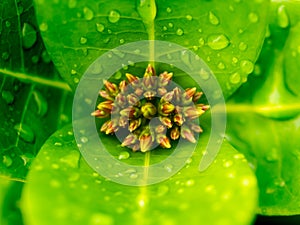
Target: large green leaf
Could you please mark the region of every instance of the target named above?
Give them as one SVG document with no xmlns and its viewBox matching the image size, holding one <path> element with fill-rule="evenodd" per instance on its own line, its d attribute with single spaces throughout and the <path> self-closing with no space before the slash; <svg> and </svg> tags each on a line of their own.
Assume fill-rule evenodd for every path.
<svg viewBox="0 0 300 225">
<path fill-rule="evenodd" d="M 0 140 L 0 175 L 10 176 L 24 179 L 31 162 L 48 136 L 65 123 L 70 121 L 71 102 L 70 95 L 70 89 L 58 76 L 51 61 L 45 49 L 37 27 L 32 0 L 21 1 L 5 0 L 0 3 L 1 26 L 0 27 L 0 91 L 1 95 L 0 100 L 0 131 L 1 135 Z"/>
<path fill-rule="evenodd" d="M 299 84 L 300 80 L 299 73 L 299 52 L 296 48 L 300 46 L 299 24 L 300 20 L 300 6 L 299 2 L 292 1 L 276 2 L 272 3 L 272 9 L 270 31 L 270 36 L 266 41 L 259 63 L 257 71 L 261 71 L 261 76 L 251 80 L 239 90 L 229 103 L 227 107 L 229 113 L 228 128 L 228 135 L 230 140 L 238 150 L 244 153 L 255 169 L 258 179 L 260 190 L 260 213 L 267 215 L 288 215 L 300 213 L 300 143 L 299 139 L 300 133 L 300 99 Z"/>
<path fill-rule="evenodd" d="M 71 126 L 67 126 L 50 137 L 41 150 L 34 163 L 22 196 L 22 209 L 26 223 L 31 225 L 70 224 L 151 224 L 183 224 L 188 220 L 190 224 L 220 224 L 225 225 L 250 224 L 256 210 L 257 194 L 256 179 L 243 156 L 236 151 L 224 140 L 221 151 L 214 163 L 204 172 L 199 172 L 198 168 L 200 159 L 209 137 L 208 133 L 202 134 L 200 143 L 196 152 L 181 171 L 169 179 L 161 183 L 145 187 L 124 186 L 105 179 L 91 169 L 81 156 L 73 137 Z M 134 153 L 129 157 L 134 158 Z M 130 178 L 135 180 L 135 175 Z"/>
<path fill-rule="evenodd" d="M 41 0 L 35 0 L 40 30 L 50 55 L 62 76 L 74 87 L 79 82 L 80 78 L 91 63 L 102 54 L 122 44 L 142 40 L 152 39 L 174 42 L 192 50 L 200 56 L 210 67 L 217 77 L 226 97 L 235 91 L 241 84 L 247 80 L 247 75 L 251 73 L 262 44 L 264 37 L 268 7 L 268 0 L 246 1 L 235 0 L 219 1 L 195 1 L 191 0 L 185 1 L 168 1 L 164 0 L 156 1 L 152 0 L 140 1 L 125 0 L 119 1 L 100 1 L 96 0 L 86 1 L 64 0 L 60 1 L 52 0 L 47 1 Z M 182 61 L 187 60 L 183 52 Z"/>
<path fill-rule="evenodd" d="M 24 184 L 18 181 L 11 181 L 7 179 L 0 179 L 0 219 L 1 225 L 21 225 L 23 224 L 22 219 L 22 218 L 19 206 L 19 202 L 21 194 L 21 190 Z"/>
</svg>

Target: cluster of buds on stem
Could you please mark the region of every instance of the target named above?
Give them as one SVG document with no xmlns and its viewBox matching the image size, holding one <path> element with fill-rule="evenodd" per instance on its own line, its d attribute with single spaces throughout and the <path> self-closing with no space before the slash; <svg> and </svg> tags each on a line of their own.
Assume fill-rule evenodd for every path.
<svg viewBox="0 0 300 225">
<path fill-rule="evenodd" d="M 99 92 L 100 96 L 106 100 L 98 104 L 97 109 L 90 115 L 100 118 L 110 118 L 101 126 L 100 131 L 109 135 L 119 132 L 126 134 L 123 138 L 121 146 L 130 148 L 134 151 L 140 151 L 145 152 L 150 150 L 159 145 L 164 148 L 171 148 L 171 142 L 177 140 L 181 137 L 193 143 L 197 142 L 195 136 L 203 131 L 199 124 L 199 117 L 209 109 L 209 105 L 198 103 L 203 93 L 197 91 L 196 87 L 188 88 L 184 90 L 171 84 L 174 73 L 164 72 L 157 76 L 153 67 L 149 64 L 142 79 L 126 72 L 127 81 L 121 81 L 118 85 L 109 81 L 105 80 L 104 85 L 105 89 Z"/>
</svg>

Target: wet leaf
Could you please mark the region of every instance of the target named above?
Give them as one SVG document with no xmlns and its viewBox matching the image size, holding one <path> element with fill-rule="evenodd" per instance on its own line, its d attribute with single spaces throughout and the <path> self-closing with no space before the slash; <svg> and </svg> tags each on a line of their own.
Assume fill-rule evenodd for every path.
<svg viewBox="0 0 300 225">
<path fill-rule="evenodd" d="M 50 137 L 42 148 L 33 165 L 23 195 L 21 204 L 26 223 L 33 225 L 38 224 L 107 224 L 131 224 L 182 224 L 188 220 L 190 224 L 250 224 L 256 208 L 256 198 L 257 191 L 255 178 L 243 156 L 236 151 L 225 141 L 222 145 L 222 149 L 216 160 L 209 169 L 204 172 L 199 172 L 198 168 L 201 155 L 206 146 L 200 144 L 194 155 L 182 170 L 171 178 L 161 183 L 145 187 L 124 186 L 105 179 L 91 169 L 80 155 L 73 137 L 71 126 L 67 126 Z M 207 142 L 210 134 L 206 133 L 201 136 L 203 144 Z M 135 179 L 134 175 L 129 179 Z"/>
<path fill-rule="evenodd" d="M 300 213 L 300 208 L 299 204 L 300 198 L 300 177 L 299 173 L 300 165 L 300 144 L 299 140 L 300 130 L 300 99 L 299 84 L 300 80 L 298 75 L 299 67 L 299 53 L 296 48 L 300 45 L 299 24 L 300 21 L 299 12 L 300 7 L 299 2 L 292 1 L 282 2 L 275 2 L 272 3 L 270 32 L 264 46 L 255 75 L 252 79 L 239 90 L 229 102 L 227 108 L 229 113 L 228 128 L 228 137 L 232 144 L 243 153 L 252 164 L 256 172 L 260 189 L 260 213 L 267 215 L 292 215 Z"/>
<path fill-rule="evenodd" d="M 268 1 L 238 1 L 234 0 L 226 1 L 165 1 L 116 1 L 112 2 L 100 1 L 73 1 L 65 0 L 58 2 L 54 0 L 48 1 L 36 0 L 36 7 L 40 29 L 48 50 L 54 62 L 60 73 L 71 86 L 75 88 L 81 77 L 90 64 L 98 57 L 109 50 L 126 43 L 142 40 L 162 40 L 176 43 L 194 51 L 208 64 L 218 79 L 226 97 L 233 93 L 242 83 L 247 81 L 247 76 L 251 73 L 265 36 L 266 19 L 268 8 Z M 181 62 L 190 63 L 183 53 Z"/>
<path fill-rule="evenodd" d="M 0 46 L 0 134 L 0 174 L 5 176 L 24 179 L 30 164 L 44 142 L 50 134 L 69 120 L 71 105 L 70 90 L 67 84 L 63 82 L 58 75 L 46 51 L 37 26 L 32 0 L 19 1 L 5 0 L 0 2 L 0 13 L 1 17 L 0 36 L 1 41 Z"/>
</svg>

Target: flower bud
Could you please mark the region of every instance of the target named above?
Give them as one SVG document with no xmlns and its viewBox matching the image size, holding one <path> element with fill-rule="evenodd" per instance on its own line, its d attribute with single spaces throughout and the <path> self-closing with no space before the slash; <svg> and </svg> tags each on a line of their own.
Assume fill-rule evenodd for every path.
<svg viewBox="0 0 300 225">
<path fill-rule="evenodd" d="M 167 128 L 171 128 L 172 126 L 172 122 L 170 118 L 169 117 L 165 117 L 161 116 L 159 118 L 162 124 L 166 126 Z"/>
<path fill-rule="evenodd" d="M 105 101 L 98 104 L 97 108 L 100 110 L 106 110 L 104 109 L 111 111 L 113 107 L 113 101 L 109 100 L 107 101 Z"/>
<path fill-rule="evenodd" d="M 190 129 L 197 133 L 202 133 L 203 131 L 203 129 L 198 125 L 193 123 L 190 125 Z"/>
<path fill-rule="evenodd" d="M 196 102 L 202 97 L 203 93 L 204 92 L 196 92 L 194 95 L 192 100 L 194 101 L 192 102 Z"/>
<path fill-rule="evenodd" d="M 168 102 L 166 102 L 162 104 L 158 107 L 161 107 L 158 109 L 160 109 L 159 111 L 162 116 L 167 116 L 173 112 L 175 108 L 176 107 L 172 104 Z"/>
<path fill-rule="evenodd" d="M 171 139 L 176 140 L 180 137 L 180 132 L 178 127 L 176 125 L 174 128 L 173 127 L 170 133 L 170 135 Z"/>
<path fill-rule="evenodd" d="M 131 106 L 129 107 L 124 109 L 120 111 L 120 115 L 123 116 L 124 116 L 130 119 L 137 118 L 139 117 L 141 113 L 139 109 L 137 107 L 133 107 Z"/>
<path fill-rule="evenodd" d="M 146 103 L 142 106 L 141 111 L 144 117 L 148 119 L 149 119 L 153 118 L 156 114 L 157 112 L 156 108 L 152 103 L 148 102 Z"/>
<path fill-rule="evenodd" d="M 116 84 L 110 82 L 106 80 L 104 80 L 104 83 L 106 90 L 110 95 L 115 96 L 118 94 L 119 90 Z"/>
<path fill-rule="evenodd" d="M 139 106 L 140 104 L 140 102 L 138 96 L 136 96 L 136 95 L 132 93 L 133 94 L 129 94 L 127 97 L 127 98 L 129 105 L 134 106 L 132 105 Z"/>
<path fill-rule="evenodd" d="M 156 75 L 155 70 L 151 64 L 148 64 L 148 65 L 145 71 L 144 77 L 149 76 L 155 76 Z"/>
<path fill-rule="evenodd" d="M 182 125 L 185 121 L 185 120 L 182 114 L 180 113 L 176 114 L 175 113 L 173 120 L 178 126 L 182 126 Z"/>
<path fill-rule="evenodd" d="M 139 78 L 138 77 L 128 73 L 126 73 L 126 76 L 130 84 L 133 86 L 138 84 Z"/>
<path fill-rule="evenodd" d="M 141 134 L 139 138 L 140 144 L 140 148 L 141 152 L 146 152 L 150 150 L 153 144 L 153 142 L 151 134 L 149 130 L 149 129 L 146 128 Z"/>
<path fill-rule="evenodd" d="M 108 100 L 112 100 L 113 102 L 114 98 L 114 97 L 111 96 L 108 92 L 104 90 L 100 90 L 99 93 L 100 96 Z"/>
<path fill-rule="evenodd" d="M 110 110 L 106 109 L 102 109 L 100 110 L 99 109 L 95 110 L 95 111 L 91 113 L 91 115 L 96 117 L 99 118 L 105 118 L 110 116 Z"/>
<path fill-rule="evenodd" d="M 128 128 L 130 132 L 132 132 L 138 128 L 141 124 L 141 118 L 135 120 L 131 120 L 129 124 L 129 128 Z"/>
<path fill-rule="evenodd" d="M 167 86 L 169 82 L 172 78 L 173 77 L 173 73 L 164 72 L 160 74 L 159 77 L 160 82 L 159 83 L 160 86 Z"/>
<path fill-rule="evenodd" d="M 181 136 L 191 142 L 194 143 L 196 142 L 196 140 L 193 133 L 187 126 L 183 126 L 181 130 Z"/>
<path fill-rule="evenodd" d="M 162 146 L 164 148 L 171 148 L 170 140 L 169 139 L 166 135 L 160 134 L 158 136 L 157 134 L 156 140 L 158 144 L 159 142 L 160 146 Z"/>
<path fill-rule="evenodd" d="M 125 128 L 128 123 L 129 119 L 128 121 L 128 117 L 124 116 L 121 116 L 119 119 L 119 123 L 118 123 L 120 127 L 121 127 Z"/>
<path fill-rule="evenodd" d="M 119 84 L 119 88 L 121 92 L 125 92 L 126 90 L 127 82 L 124 80 L 122 80 Z"/>
<path fill-rule="evenodd" d="M 133 134 L 129 134 L 123 141 L 121 145 L 123 147 L 135 144 L 137 141 L 137 139 L 135 135 Z"/>
</svg>

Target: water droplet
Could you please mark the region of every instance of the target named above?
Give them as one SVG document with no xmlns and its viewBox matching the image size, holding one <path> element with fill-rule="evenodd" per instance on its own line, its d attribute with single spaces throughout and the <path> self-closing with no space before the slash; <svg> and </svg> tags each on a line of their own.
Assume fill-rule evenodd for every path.
<svg viewBox="0 0 300 225">
<path fill-rule="evenodd" d="M 32 47 L 35 43 L 37 39 L 37 35 L 36 31 L 33 27 L 33 26 L 27 23 L 24 23 L 22 30 L 22 34 L 23 46 L 25 49 L 28 49 Z"/>
<path fill-rule="evenodd" d="M 55 141 L 54 146 L 58 146 L 59 147 L 63 146 L 62 142 L 56 142 Z"/>
<path fill-rule="evenodd" d="M 196 182 L 192 179 L 190 179 L 186 181 L 185 185 L 188 186 L 193 186 L 195 183 Z"/>
<path fill-rule="evenodd" d="M 171 11 L 173 10 L 169 7 L 167 7 L 166 11 L 169 13 L 173 12 Z"/>
<path fill-rule="evenodd" d="M 208 37 L 208 45 L 211 49 L 216 50 L 220 50 L 226 48 L 230 43 L 228 38 L 223 34 L 213 34 Z"/>
<path fill-rule="evenodd" d="M 2 54 L 2 58 L 4 61 L 8 60 L 10 56 L 8 52 L 3 52 Z"/>
<path fill-rule="evenodd" d="M 186 15 L 186 19 L 190 21 L 194 18 L 190 15 Z"/>
<path fill-rule="evenodd" d="M 285 28 L 289 26 L 289 19 L 286 9 L 284 5 L 280 5 L 282 6 L 279 6 L 277 13 L 278 17 L 278 26 L 282 28 Z"/>
<path fill-rule="evenodd" d="M 244 51 L 246 50 L 248 46 L 247 45 L 246 43 L 242 42 L 240 42 L 239 46 L 239 50 Z"/>
<path fill-rule="evenodd" d="M 42 53 L 41 57 L 44 63 L 50 63 L 51 61 L 51 59 L 47 51 L 45 49 Z"/>
<path fill-rule="evenodd" d="M 110 12 L 108 18 L 109 22 L 114 23 L 118 22 L 120 18 L 120 13 L 114 10 L 113 10 L 111 11 Z"/>
<path fill-rule="evenodd" d="M 86 44 L 87 42 L 87 38 L 85 37 L 81 37 L 80 40 L 80 44 Z"/>
<path fill-rule="evenodd" d="M 40 24 L 39 27 L 40 31 L 44 32 L 48 30 L 48 24 L 44 22 Z"/>
<path fill-rule="evenodd" d="M 201 38 L 198 40 L 199 44 L 200 47 L 204 46 L 205 42 L 204 38 Z"/>
<path fill-rule="evenodd" d="M 138 178 L 138 174 L 137 173 L 133 173 L 128 176 L 132 179 L 134 179 Z"/>
<path fill-rule="evenodd" d="M 253 13 L 249 13 L 248 18 L 251 23 L 257 23 L 258 22 L 258 18 L 259 18 L 257 14 L 252 12 Z"/>
<path fill-rule="evenodd" d="M 176 33 L 178 36 L 182 36 L 184 33 L 184 31 L 180 28 L 178 28 L 176 32 Z"/>
<path fill-rule="evenodd" d="M 33 94 L 34 99 L 37 105 L 38 110 L 37 113 L 39 115 L 42 117 L 43 116 L 47 113 L 48 109 L 48 103 L 45 97 L 38 91 L 34 91 Z"/>
<path fill-rule="evenodd" d="M 69 8 L 75 8 L 77 4 L 77 1 L 75 0 L 69 0 L 68 5 Z"/>
<path fill-rule="evenodd" d="M 50 181 L 50 186 L 54 188 L 59 188 L 61 185 L 62 184 L 58 181 L 53 179 L 53 180 Z"/>
<path fill-rule="evenodd" d="M 227 168 L 231 167 L 233 164 L 234 163 L 230 160 L 226 161 L 223 163 L 223 165 L 226 169 Z"/>
<path fill-rule="evenodd" d="M 210 76 L 209 72 L 202 68 L 199 72 L 200 77 L 204 80 L 208 80 L 210 77 Z"/>
<path fill-rule="evenodd" d="M 118 159 L 120 160 L 125 159 L 127 159 L 131 156 L 130 155 L 127 151 L 123 151 L 119 154 Z"/>
<path fill-rule="evenodd" d="M 278 161 L 280 157 L 279 158 L 278 151 L 276 148 L 272 148 L 270 152 L 268 152 L 268 154 L 266 156 L 266 160 L 269 162 L 273 162 Z"/>
<path fill-rule="evenodd" d="M 60 162 L 63 163 L 72 168 L 78 168 L 78 164 L 80 159 L 80 153 L 77 151 L 73 150 L 69 152 L 68 153 L 68 154 L 64 156 L 59 159 Z"/>
<path fill-rule="evenodd" d="M 55 163 L 54 163 L 50 166 L 54 169 L 59 169 L 59 165 Z"/>
<path fill-rule="evenodd" d="M 173 28 L 174 24 L 173 26 L 173 23 L 168 23 L 168 26 L 171 28 Z"/>
<path fill-rule="evenodd" d="M 225 69 L 225 64 L 223 62 L 219 62 L 217 66 L 218 68 L 222 70 Z"/>
<path fill-rule="evenodd" d="M 94 16 L 94 12 L 89 8 L 88 7 L 84 7 L 83 9 L 84 17 L 86 20 L 92 20 Z"/>
<path fill-rule="evenodd" d="M 229 79 L 232 84 L 237 84 L 241 81 L 241 77 L 239 73 L 237 72 L 232 74 L 231 74 Z"/>
<path fill-rule="evenodd" d="M 77 71 L 73 69 L 71 71 L 71 75 L 73 75 L 77 74 Z"/>
<path fill-rule="evenodd" d="M 13 103 L 14 99 L 14 95 L 9 91 L 2 91 L 2 97 L 4 101 L 8 104 L 9 104 Z"/>
<path fill-rule="evenodd" d="M 100 23 L 96 23 L 96 30 L 101 33 L 102 32 L 104 31 L 105 27 L 104 25 Z"/>
<path fill-rule="evenodd" d="M 91 68 L 91 73 L 95 75 L 98 74 L 100 74 L 102 71 L 102 66 L 97 64 L 94 64 Z"/>
<path fill-rule="evenodd" d="M 79 81 L 79 78 L 75 77 L 73 80 L 73 81 L 75 84 L 79 83 L 80 79 Z"/>
<path fill-rule="evenodd" d="M 20 137 L 22 139 L 26 142 L 30 143 L 34 142 L 35 138 L 35 135 L 32 129 L 28 126 L 24 124 L 16 124 L 14 127 L 14 128 L 17 132 L 17 133 Z"/>
<path fill-rule="evenodd" d="M 125 43 L 125 40 L 124 39 L 120 39 L 119 42 L 121 44 Z"/>
<path fill-rule="evenodd" d="M 112 52 L 119 57 L 122 58 L 125 56 L 125 53 L 122 52 L 116 49 L 112 49 Z M 108 54 L 108 56 L 109 56 L 109 55 Z"/>
<path fill-rule="evenodd" d="M 6 21 L 5 24 L 8 29 L 11 25 L 10 21 Z"/>
<path fill-rule="evenodd" d="M 109 216 L 101 213 L 95 213 L 97 214 L 93 214 L 90 219 L 89 224 L 90 225 L 100 225 L 104 224 L 109 225 L 113 225 L 114 223 L 113 219 Z"/>
<path fill-rule="evenodd" d="M 168 173 L 172 172 L 173 168 L 174 167 L 170 164 L 167 165 L 166 166 L 165 164 L 164 169 L 168 171 L 166 172 L 170 172 Z"/>
<path fill-rule="evenodd" d="M 114 74 L 114 78 L 118 80 L 122 78 L 122 73 L 119 71 L 118 71 Z"/>
<path fill-rule="evenodd" d="M 87 143 L 88 142 L 88 138 L 86 137 L 81 137 L 80 140 L 82 143 Z"/>
<path fill-rule="evenodd" d="M 169 187 L 166 185 L 160 185 L 157 190 L 157 194 L 159 198 L 160 197 L 166 195 L 169 191 Z"/>
<path fill-rule="evenodd" d="M 254 68 L 254 63 L 249 60 L 242 60 L 240 64 L 242 72 L 248 75 L 249 74 L 253 72 Z"/>
<path fill-rule="evenodd" d="M 7 167 L 10 167 L 11 166 L 13 162 L 12 158 L 8 155 L 4 155 L 2 158 L 4 159 L 2 160 L 3 164 Z"/>
<path fill-rule="evenodd" d="M 209 22 L 213 25 L 218 25 L 220 22 L 218 18 L 214 13 L 210 11 L 209 14 Z"/>
<path fill-rule="evenodd" d="M 110 42 L 110 38 L 106 38 L 102 41 L 106 44 Z"/>
<path fill-rule="evenodd" d="M 232 63 L 235 64 L 238 62 L 238 58 L 237 57 L 233 57 L 232 59 Z"/>
<path fill-rule="evenodd" d="M 37 55 L 34 56 L 33 55 L 31 59 L 32 63 L 37 64 L 39 60 L 39 56 Z"/>
</svg>

